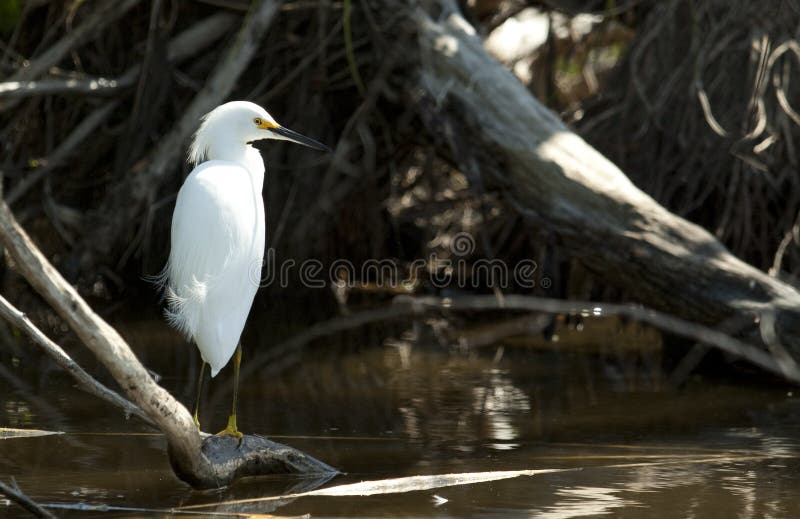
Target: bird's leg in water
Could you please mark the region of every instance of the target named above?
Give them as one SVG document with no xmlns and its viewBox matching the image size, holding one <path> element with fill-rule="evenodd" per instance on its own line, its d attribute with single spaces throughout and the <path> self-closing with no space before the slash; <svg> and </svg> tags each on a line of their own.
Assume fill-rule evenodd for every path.
<svg viewBox="0 0 800 519">
<path fill-rule="evenodd" d="M 201 367 L 197 383 L 197 391 L 195 404 L 194 409 L 194 421 L 199 431 L 200 429 L 200 425 L 199 418 L 198 414 L 201 396 L 203 380 L 206 365 L 206 361 L 202 361 Z"/>
<path fill-rule="evenodd" d="M 240 439 L 241 439 L 243 435 L 237 428 L 236 416 L 239 372 L 241 361 L 242 352 L 241 351 L 241 343 L 238 343 L 234 358 L 234 372 L 232 409 L 231 414 L 229 417 L 227 427 L 217 434 L 233 436 Z"/>
</svg>

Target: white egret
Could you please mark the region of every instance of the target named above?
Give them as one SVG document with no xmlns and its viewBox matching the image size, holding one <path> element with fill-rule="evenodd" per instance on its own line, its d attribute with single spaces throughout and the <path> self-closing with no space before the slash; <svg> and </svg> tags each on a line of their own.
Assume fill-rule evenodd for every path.
<svg viewBox="0 0 800 519">
<path fill-rule="evenodd" d="M 160 278 L 166 288 L 168 321 L 197 345 L 203 360 L 198 383 L 194 419 L 199 428 L 198 409 L 205 364 L 210 364 L 212 379 L 234 357 L 234 387 L 232 409 L 226 428 L 219 433 L 241 437 L 236 421 L 236 406 L 241 349 L 240 338 L 258 287 L 265 243 L 265 215 L 262 195 L 265 167 L 259 151 L 251 145 L 252 141 L 267 139 L 288 140 L 320 150 L 329 150 L 325 145 L 280 126 L 262 107 L 250 102 L 234 101 L 219 106 L 204 117 L 189 150 L 189 160 L 194 167 L 179 191 L 172 219 L 170 257 Z"/>
</svg>

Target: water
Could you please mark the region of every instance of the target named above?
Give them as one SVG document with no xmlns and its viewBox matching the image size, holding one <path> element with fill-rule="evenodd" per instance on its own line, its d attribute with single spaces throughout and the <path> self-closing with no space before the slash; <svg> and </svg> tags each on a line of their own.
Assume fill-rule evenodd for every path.
<svg viewBox="0 0 800 519">
<path fill-rule="evenodd" d="M 240 428 L 298 447 L 346 472 L 327 485 L 418 475 L 534 469 L 574 469 L 476 484 L 364 497 L 313 497 L 232 505 L 223 502 L 295 492 L 309 482 L 287 477 L 248 479 L 220 491 L 196 493 L 175 479 L 168 465 L 161 437 L 107 405 L 75 389 L 72 381 L 35 354 L 0 348 L 0 426 L 61 431 L 60 435 L 0 439 L 0 477 L 7 482 L 11 476 L 34 501 L 73 507 L 56 513 L 68 516 L 125 517 L 159 515 L 163 509 L 210 504 L 194 512 L 232 511 L 318 517 L 592 517 L 800 517 L 800 397 L 791 388 L 690 378 L 681 388 L 670 387 L 659 368 L 660 342 L 645 357 L 605 346 L 572 355 L 563 340 L 558 348 L 506 347 L 501 356 L 494 346 L 471 352 L 450 350 L 431 343 L 385 345 L 379 338 L 356 346 L 320 345 L 287 363 L 270 364 L 242 381 Z M 146 364 L 164 377 L 161 383 L 186 403 L 192 400 L 197 356 L 157 322 L 127 323 L 122 329 Z M 207 431 L 223 428 L 230 396 L 227 372 L 206 386 L 201 418 Z M 25 516 L 17 507 L 0 504 L 0 516 Z M 108 506 L 108 511 L 75 511 L 79 504 Z M 94 374 L 103 372 L 88 355 L 78 355 Z M 245 350 L 245 365 L 257 352 Z"/>
</svg>

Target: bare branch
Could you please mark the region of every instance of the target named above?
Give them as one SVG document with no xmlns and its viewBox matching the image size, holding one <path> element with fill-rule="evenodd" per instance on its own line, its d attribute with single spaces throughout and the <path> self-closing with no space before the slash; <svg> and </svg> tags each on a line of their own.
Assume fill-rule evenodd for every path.
<svg viewBox="0 0 800 519">
<path fill-rule="evenodd" d="M 57 517 L 43 508 L 28 497 L 17 488 L 12 487 L 4 483 L 0 482 L 0 494 L 4 494 L 6 496 L 12 501 L 22 507 L 36 517 L 47 519 L 54 519 Z"/>
<path fill-rule="evenodd" d="M 116 2 L 104 2 L 80 25 L 68 33 L 45 52 L 31 61 L 28 65 L 20 69 L 11 77 L 9 81 L 18 82 L 30 80 L 44 74 L 51 67 L 57 64 L 68 52 L 94 35 L 98 30 L 121 17 L 140 2 L 140 0 L 123 0 Z M 8 109 L 13 105 L 13 101 L 0 106 L 0 110 Z"/>
<path fill-rule="evenodd" d="M 108 95 L 116 93 L 119 89 L 129 87 L 131 83 L 125 83 L 119 80 L 103 78 L 73 78 L 69 79 L 49 79 L 29 81 L 11 81 L 0 83 L 0 98 L 9 98 L 13 99 L 26 97 L 59 94 Z"/>
<path fill-rule="evenodd" d="M 661 312 L 640 306 L 615 304 L 595 303 L 588 301 L 571 301 L 515 295 L 505 295 L 501 301 L 493 296 L 481 296 L 450 298 L 423 297 L 411 299 L 410 304 L 425 308 L 445 310 L 522 310 L 560 314 L 591 316 L 605 316 L 614 315 L 627 317 L 653 326 L 667 332 L 715 347 L 729 354 L 747 361 L 771 373 L 784 378 L 794 383 L 800 384 L 800 369 L 791 357 L 777 359 L 765 351 L 727 335 L 720 331 Z"/>
<path fill-rule="evenodd" d="M 58 146 L 47 159 L 46 164 L 24 176 L 7 195 L 6 200 L 9 205 L 13 205 L 53 169 L 59 166 L 110 116 L 119 105 L 120 100 L 111 100 L 85 117 Z M 224 35 L 237 18 L 227 13 L 217 13 L 201 21 L 177 35 L 170 42 L 168 48 L 168 61 L 179 63 L 201 51 Z M 116 82 L 119 88 L 128 87 L 134 84 L 141 69 L 140 63 L 125 71 Z M 0 88 L 0 97 L 4 96 L 1 88 L 9 83 L 1 83 Z"/>
<path fill-rule="evenodd" d="M 8 322 L 24 331 L 39 346 L 63 369 L 75 379 L 81 389 L 123 409 L 128 414 L 136 415 L 150 425 L 154 425 L 152 421 L 142 412 L 140 408 L 96 380 L 83 369 L 58 345 L 51 340 L 31 322 L 29 318 L 10 303 L 2 296 L 0 296 L 0 313 Z"/>
<path fill-rule="evenodd" d="M 277 444 L 256 436 L 245 436 L 241 445 L 234 439 L 226 436 L 210 436 L 203 441 L 190 413 L 151 377 L 124 340 L 112 327 L 96 314 L 74 289 L 47 260 L 19 225 L 4 202 L 0 202 L 0 240 L 20 271 L 37 292 L 45 299 L 109 371 L 128 396 L 164 433 L 173 470 L 183 480 L 197 488 L 218 488 L 242 476 L 276 473 L 298 473 L 330 474 L 337 472 L 333 468 L 310 456 L 290 447 Z M 246 442 L 248 448 L 240 448 Z"/>
<path fill-rule="evenodd" d="M 204 457 L 199 457 L 201 440 L 190 413 L 166 391 L 157 384 L 138 360 L 124 340 L 113 328 L 95 314 L 75 290 L 46 259 L 15 220 L 6 203 L 2 202 L 0 206 L 0 239 L 26 279 L 66 322 L 87 346 L 109 370 L 125 392 L 158 426 L 166 435 L 171 448 L 177 450 L 183 462 L 192 464 L 187 470 L 200 473 L 208 462 Z"/>
<path fill-rule="evenodd" d="M 128 68 L 119 78 L 87 78 L 24 80 L 15 77 L 11 80 L 0 83 L 0 98 L 16 98 L 55 94 L 71 94 L 108 95 L 133 85 L 141 69 L 141 63 Z M 216 13 L 180 33 L 171 40 L 168 47 L 167 61 L 180 62 L 192 56 L 225 34 L 233 24 L 237 17 L 228 13 Z"/>
<path fill-rule="evenodd" d="M 328 335 L 376 322 L 405 319 L 411 317 L 426 315 L 432 312 L 494 311 L 501 310 L 589 316 L 623 316 L 645 323 L 672 334 L 691 339 L 714 347 L 794 383 L 800 384 L 800 369 L 788 354 L 777 359 L 765 351 L 712 328 L 641 306 L 599 303 L 588 301 L 572 301 L 516 295 L 504 295 L 501 300 L 493 296 L 462 296 L 451 298 L 396 296 L 391 306 L 342 316 L 311 326 L 301 333 L 256 358 L 242 369 L 242 377 L 265 368 L 272 361 L 296 351 L 312 341 Z"/>
</svg>

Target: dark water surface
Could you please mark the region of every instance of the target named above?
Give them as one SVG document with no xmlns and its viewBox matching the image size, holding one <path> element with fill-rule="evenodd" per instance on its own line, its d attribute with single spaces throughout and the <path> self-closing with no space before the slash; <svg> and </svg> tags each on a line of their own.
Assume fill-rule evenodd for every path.
<svg viewBox="0 0 800 519">
<path fill-rule="evenodd" d="M 117 517 L 161 515 L 158 510 L 211 503 L 197 512 L 271 513 L 282 516 L 531 517 L 559 518 L 596 516 L 653 517 L 800 517 L 800 392 L 782 387 L 691 379 L 680 388 L 671 387 L 655 361 L 617 355 L 612 363 L 607 353 L 575 354 L 507 347 L 501 357 L 494 347 L 466 354 L 431 345 L 386 345 L 378 339 L 357 348 L 317 347 L 290 362 L 262 368 L 242 381 L 240 428 L 305 450 L 347 473 L 326 485 L 417 475 L 534 469 L 577 469 L 468 485 L 363 497 L 314 497 L 230 505 L 221 502 L 297 492 L 310 482 L 284 477 L 249 479 L 221 491 L 198 493 L 178 481 L 167 464 L 163 439 L 111 407 L 75 389 L 71 379 L 39 358 L 0 348 L 0 427 L 51 430 L 65 434 L 0 440 L 0 479 L 14 480 L 31 497 L 39 503 L 109 506 L 109 511 L 55 510 L 59 515 Z M 193 350 L 162 329 L 160 324 L 147 323 L 122 329 L 146 364 L 162 376 L 162 384 L 186 403 L 192 400 L 197 358 Z M 229 404 L 229 375 L 226 370 L 207 387 L 202 412 L 204 430 L 222 429 Z M 0 500 L 0 517 L 25 515 Z M 89 357 L 81 357 L 93 373 L 104 373 Z M 245 350 L 245 366 L 257 353 Z"/>
</svg>

